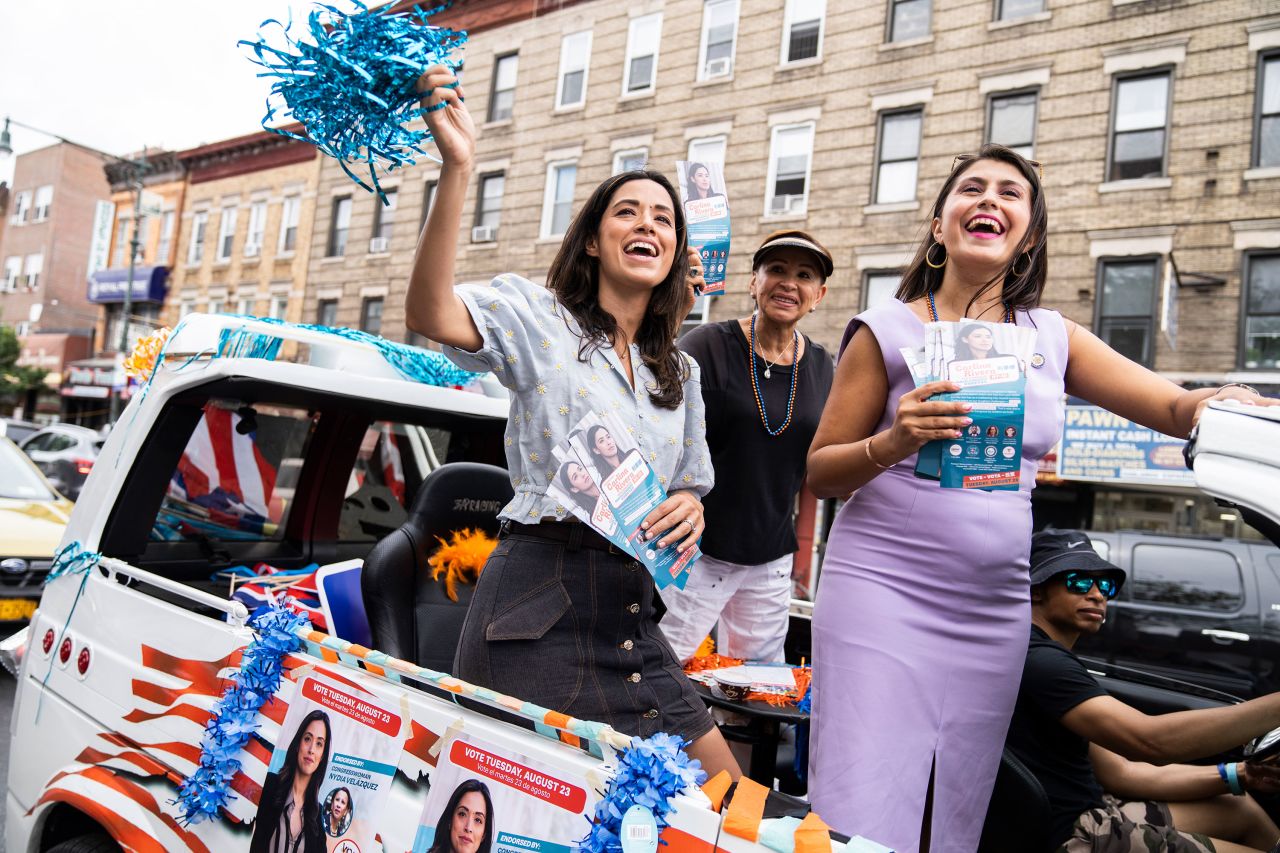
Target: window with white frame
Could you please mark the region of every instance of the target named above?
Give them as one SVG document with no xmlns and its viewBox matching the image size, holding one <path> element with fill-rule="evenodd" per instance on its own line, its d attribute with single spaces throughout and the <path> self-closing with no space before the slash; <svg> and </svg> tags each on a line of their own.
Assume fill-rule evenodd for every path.
<svg viewBox="0 0 1280 853">
<path fill-rule="evenodd" d="M 1241 366 L 1247 368 L 1262 368 L 1274 370 L 1280 367 L 1280 253 L 1268 252 L 1245 255 L 1245 312 Z"/>
<path fill-rule="evenodd" d="M 613 164 L 613 174 L 645 168 L 648 162 L 648 148 L 643 148 L 620 150 L 614 153 Z"/>
<path fill-rule="evenodd" d="M 268 316 L 273 319 L 280 320 L 284 320 L 286 317 L 288 302 L 288 295 L 283 293 L 271 294 L 269 305 L 269 309 Z"/>
<path fill-rule="evenodd" d="M 196 309 L 196 303 L 194 299 L 184 299 L 180 302 L 178 319 L 184 318 L 190 314 L 194 313 Z"/>
<path fill-rule="evenodd" d="M 350 224 L 352 200 L 349 196 L 333 198 L 331 213 L 329 236 L 326 255 L 330 257 L 339 257 L 344 255 Z"/>
<path fill-rule="evenodd" d="M 512 118 L 518 69 L 518 53 L 510 53 L 495 58 L 487 118 L 489 122 L 503 121 Z"/>
<path fill-rule="evenodd" d="M 710 298 L 705 295 L 698 295 L 692 308 L 677 332 L 677 339 L 687 332 L 708 321 L 709 317 Z"/>
<path fill-rule="evenodd" d="M 739 8 L 739 0 L 704 0 L 698 80 L 706 80 L 726 76 L 732 73 Z"/>
<path fill-rule="evenodd" d="M 260 254 L 264 242 L 267 214 L 267 201 L 259 200 L 251 203 L 249 214 L 248 230 L 244 252 L 246 257 L 254 257 Z"/>
<path fill-rule="evenodd" d="M 1168 111 L 1171 71 L 1161 71 L 1117 78 L 1115 82 L 1108 181 L 1161 177 L 1166 174 L 1166 155 L 1168 131 Z"/>
<path fill-rule="evenodd" d="M 505 172 L 496 172 L 480 176 L 476 211 L 472 236 L 472 242 L 487 242 L 496 240 L 498 228 L 501 221 L 502 204 L 505 187 Z"/>
<path fill-rule="evenodd" d="M 164 210 L 161 216 L 159 241 L 157 249 L 156 264 L 169 266 L 176 218 L 176 212 L 172 210 Z"/>
<path fill-rule="evenodd" d="M 882 113 L 880 117 L 879 139 L 877 149 L 874 198 L 875 204 L 890 204 L 916 200 L 920 144 L 923 111 L 917 107 L 906 111 Z"/>
<path fill-rule="evenodd" d="M 561 161 L 548 164 L 544 196 L 541 226 L 541 236 L 545 238 L 560 237 L 566 232 L 572 218 L 572 205 L 576 181 L 577 161 Z"/>
<path fill-rule="evenodd" d="M 234 240 L 238 211 L 237 206 L 228 206 L 221 209 L 219 232 L 215 260 L 220 261 L 228 261 L 231 257 L 231 252 Z"/>
<path fill-rule="evenodd" d="M 592 32 L 587 30 L 566 35 L 562 37 L 558 79 L 556 108 L 563 109 L 576 107 L 585 104 L 592 39 Z"/>
<path fill-rule="evenodd" d="M 690 139 L 687 150 L 687 160 L 691 162 L 724 164 L 727 141 L 727 137 L 720 135 Z"/>
<path fill-rule="evenodd" d="M 120 209 L 117 216 L 114 255 L 114 266 L 119 267 L 127 266 L 129 261 L 129 248 L 131 224 L 132 220 L 124 209 Z"/>
<path fill-rule="evenodd" d="M 200 263 L 204 256 L 204 249 L 206 238 L 209 215 L 207 211 L 200 211 L 193 214 L 191 237 L 189 245 L 187 261 L 189 265 L 195 265 Z"/>
<path fill-rule="evenodd" d="M 30 212 L 32 196 L 31 191 L 22 191 L 14 194 L 14 205 L 10 220 L 11 224 L 20 225 L 26 223 L 30 216 Z"/>
<path fill-rule="evenodd" d="M 280 231 L 278 241 L 278 254 L 294 253 L 296 247 L 301 203 L 301 197 L 294 195 L 284 197 L 281 216 Z"/>
<path fill-rule="evenodd" d="M 996 0 L 996 20 L 1003 21 L 1009 21 L 1041 13 L 1045 8 L 1045 0 Z"/>
<path fill-rule="evenodd" d="M 36 189 L 34 197 L 34 211 L 33 222 L 39 222 L 48 219 L 50 212 L 53 195 L 53 185 L 43 185 Z"/>
<path fill-rule="evenodd" d="M 30 291 L 34 291 L 38 289 L 43 268 L 43 253 L 37 253 L 26 256 L 24 266 L 25 286 Z"/>
<path fill-rule="evenodd" d="M 815 125 L 811 122 L 792 125 L 778 125 L 773 128 L 768 173 L 765 214 L 770 215 L 802 214 L 806 212 Z"/>
<path fill-rule="evenodd" d="M 237 299 L 236 308 L 236 313 L 243 315 L 254 316 L 254 306 L 255 300 L 250 296 L 242 296 Z"/>
<path fill-rule="evenodd" d="M 226 298 L 224 294 L 211 294 L 208 299 L 208 304 L 207 313 L 212 314 L 218 314 L 223 313 L 225 306 L 225 302 Z"/>
<path fill-rule="evenodd" d="M 396 216 L 398 201 L 398 193 L 396 189 L 388 189 L 384 191 L 387 203 L 383 205 L 380 200 L 374 197 L 374 220 L 370 245 L 369 249 L 371 253 L 384 253 L 389 251 L 389 242 L 391 237 Z"/>
<path fill-rule="evenodd" d="M 23 260 L 21 256 L 10 256 L 5 260 L 3 289 L 11 293 L 16 290 L 19 278 L 21 277 Z"/>
<path fill-rule="evenodd" d="M 1260 54 L 1257 84 L 1253 163 L 1255 167 L 1280 167 L 1280 51 Z"/>
<path fill-rule="evenodd" d="M 783 36 L 780 63 L 784 64 L 819 58 L 821 53 L 826 4 L 826 0 L 787 0 L 784 15 Z"/>
<path fill-rule="evenodd" d="M 988 105 L 987 141 L 1007 146 L 1027 158 L 1033 158 L 1039 90 L 1022 92 L 994 94 L 990 97 Z"/>
<path fill-rule="evenodd" d="M 902 278 L 900 270 L 869 270 L 864 273 L 863 310 L 873 308 L 895 297 Z"/>
<path fill-rule="evenodd" d="M 931 19 L 931 0 L 889 0 L 889 42 L 898 42 L 921 38 L 930 35 Z"/>
<path fill-rule="evenodd" d="M 657 13 L 630 19 L 628 38 L 625 59 L 623 89 L 623 95 L 646 93 L 650 92 L 656 87 L 656 74 L 662 25 L 662 13 Z"/>
</svg>

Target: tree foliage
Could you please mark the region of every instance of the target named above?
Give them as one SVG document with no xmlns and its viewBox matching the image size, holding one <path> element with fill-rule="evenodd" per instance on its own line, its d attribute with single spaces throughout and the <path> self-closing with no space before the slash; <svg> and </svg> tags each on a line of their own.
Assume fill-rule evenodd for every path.
<svg viewBox="0 0 1280 853">
<path fill-rule="evenodd" d="M 43 384 L 47 371 L 37 368 L 18 366 L 17 362 L 21 354 L 21 346 L 15 330 L 9 326 L 0 326 L 0 398 L 10 398 L 24 394 L 28 391 Z"/>
</svg>

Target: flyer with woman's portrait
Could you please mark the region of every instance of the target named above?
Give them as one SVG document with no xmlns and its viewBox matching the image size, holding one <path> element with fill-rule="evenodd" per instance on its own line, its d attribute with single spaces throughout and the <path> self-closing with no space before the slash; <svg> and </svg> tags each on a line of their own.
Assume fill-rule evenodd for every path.
<svg viewBox="0 0 1280 853">
<path fill-rule="evenodd" d="M 401 716 L 379 698 L 359 689 L 311 674 L 300 681 L 283 722 L 260 799 L 250 850 L 296 849 L 301 853 L 365 853 L 374 849 L 374 834 L 388 796 L 405 737 Z M 301 791 L 301 822 L 291 819 Z"/>
<path fill-rule="evenodd" d="M 522 754 L 486 742 L 467 732 L 461 730 L 441 748 L 411 853 L 569 853 L 583 836 L 596 798 L 586 780 L 545 765 Z"/>
<path fill-rule="evenodd" d="M 676 165 L 681 196 L 684 209 L 689 246 L 699 251 L 703 263 L 705 287 L 702 292 L 707 295 L 721 295 L 724 291 L 724 280 L 730 245 L 730 219 L 722 164 L 709 162 L 678 161 Z"/>
</svg>

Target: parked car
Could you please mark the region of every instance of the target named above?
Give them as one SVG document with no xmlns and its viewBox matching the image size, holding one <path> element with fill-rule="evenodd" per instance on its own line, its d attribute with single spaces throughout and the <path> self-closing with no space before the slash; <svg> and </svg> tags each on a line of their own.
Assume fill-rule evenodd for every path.
<svg viewBox="0 0 1280 853">
<path fill-rule="evenodd" d="M 0 622 L 25 621 L 35 612 L 43 581 L 67 523 L 72 504 L 56 492 L 32 461 L 8 438 L 0 437 Z"/>
<path fill-rule="evenodd" d="M 20 447 L 36 464 L 60 492 L 72 500 L 76 500 L 105 440 L 96 431 L 83 427 L 67 424 L 54 424 L 42 429 L 21 442 Z"/>
<path fill-rule="evenodd" d="M 39 424 L 29 421 L 14 419 L 6 419 L 0 418 L 0 437 L 5 437 L 19 445 L 28 437 L 42 429 Z"/>
</svg>

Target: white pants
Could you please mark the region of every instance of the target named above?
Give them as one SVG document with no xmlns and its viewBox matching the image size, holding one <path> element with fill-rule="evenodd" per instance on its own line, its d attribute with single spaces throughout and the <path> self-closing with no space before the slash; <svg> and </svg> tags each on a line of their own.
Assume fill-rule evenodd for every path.
<svg viewBox="0 0 1280 853">
<path fill-rule="evenodd" d="M 793 557 L 789 555 L 764 564 L 744 565 L 717 560 L 704 554 L 693 566 L 686 588 L 682 591 L 669 587 L 661 593 L 667 609 L 659 624 L 681 662 L 691 658 L 699 645 L 718 622 L 717 651 L 729 657 L 775 662 L 784 660 L 784 642 L 787 631 Z"/>
</svg>

